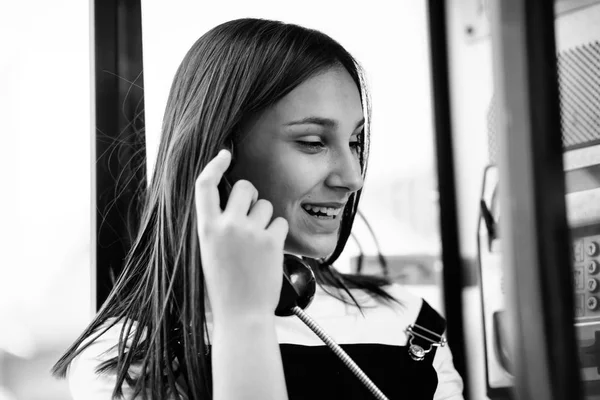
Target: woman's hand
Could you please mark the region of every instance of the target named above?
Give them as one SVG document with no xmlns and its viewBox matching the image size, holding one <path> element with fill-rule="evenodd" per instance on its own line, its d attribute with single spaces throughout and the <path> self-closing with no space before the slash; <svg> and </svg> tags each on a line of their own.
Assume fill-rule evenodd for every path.
<svg viewBox="0 0 600 400">
<path fill-rule="evenodd" d="M 277 305 L 282 283 L 283 245 L 288 232 L 287 220 L 279 217 L 271 221 L 273 210 L 271 203 L 263 199 L 258 200 L 258 191 L 249 181 L 241 180 L 234 184 L 224 212 L 220 208 L 218 185 L 231 161 L 231 153 L 223 149 L 217 156 L 206 165 L 196 182 L 196 206 L 202 266 L 211 307 L 215 319 L 257 315 L 262 316 L 267 315 L 272 316 Z"/>
</svg>

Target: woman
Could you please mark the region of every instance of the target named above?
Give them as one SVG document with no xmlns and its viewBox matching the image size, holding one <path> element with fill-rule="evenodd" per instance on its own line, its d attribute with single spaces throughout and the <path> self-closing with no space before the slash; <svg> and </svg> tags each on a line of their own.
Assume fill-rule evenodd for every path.
<svg viewBox="0 0 600 400">
<path fill-rule="evenodd" d="M 219 25 L 200 38 L 188 52 L 176 74 L 167 103 L 158 158 L 146 201 L 139 232 L 125 263 L 125 269 L 101 310 L 53 369 L 58 376 L 68 374 L 74 399 L 145 398 L 234 399 L 371 398 L 370 394 L 319 339 L 295 317 L 274 317 L 282 283 L 283 252 L 298 255 L 311 265 L 319 286 L 308 313 L 338 341 L 388 398 L 432 399 L 462 399 L 462 381 L 454 369 L 448 346 L 439 348 L 422 361 L 412 360 L 407 351 L 406 325 L 429 320 L 443 331 L 443 320 L 420 299 L 381 278 L 340 274 L 332 265 L 346 245 L 357 208 L 367 165 L 370 106 L 361 71 L 355 60 L 336 42 L 320 32 L 280 22 L 256 19 L 241 19 Z"/>
</svg>

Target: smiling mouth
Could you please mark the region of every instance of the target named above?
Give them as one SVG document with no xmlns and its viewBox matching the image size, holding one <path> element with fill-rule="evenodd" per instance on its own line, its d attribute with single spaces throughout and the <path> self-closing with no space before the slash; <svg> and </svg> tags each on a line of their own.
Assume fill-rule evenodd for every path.
<svg viewBox="0 0 600 400">
<path fill-rule="evenodd" d="M 322 207 L 310 205 L 306 204 L 307 205 L 302 205 L 303 210 L 309 215 L 318 219 L 327 220 L 334 220 L 339 218 L 339 215 L 343 207 L 336 208 L 332 207 Z"/>
</svg>

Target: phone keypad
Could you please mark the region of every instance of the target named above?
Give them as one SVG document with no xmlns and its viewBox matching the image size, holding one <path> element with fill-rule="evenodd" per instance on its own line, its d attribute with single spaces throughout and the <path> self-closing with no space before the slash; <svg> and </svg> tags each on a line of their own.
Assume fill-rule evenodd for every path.
<svg viewBox="0 0 600 400">
<path fill-rule="evenodd" d="M 587 255 L 591 257 L 598 255 L 598 243 L 592 241 L 592 242 L 587 243 L 586 250 Z"/>
<path fill-rule="evenodd" d="M 587 270 L 588 274 L 593 275 L 597 274 L 599 270 L 599 266 L 598 261 L 594 260 L 592 260 L 587 263 Z"/>
<path fill-rule="evenodd" d="M 596 317 L 600 316 L 600 235 L 595 235 L 577 239 L 573 241 L 573 267 L 575 295 L 575 318 Z"/>
</svg>

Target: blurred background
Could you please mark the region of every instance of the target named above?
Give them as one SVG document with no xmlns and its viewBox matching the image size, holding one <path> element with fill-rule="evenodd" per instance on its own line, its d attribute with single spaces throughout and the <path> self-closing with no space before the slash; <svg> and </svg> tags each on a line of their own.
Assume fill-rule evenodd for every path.
<svg viewBox="0 0 600 400">
<path fill-rule="evenodd" d="M 48 370 L 90 319 L 92 309 L 91 216 L 92 133 L 91 124 L 90 13 L 88 1 L 52 1 L 2 2 L 0 13 L 0 179 L 2 183 L 0 204 L 0 399 L 69 399 L 65 382 L 52 379 Z"/>
</svg>

